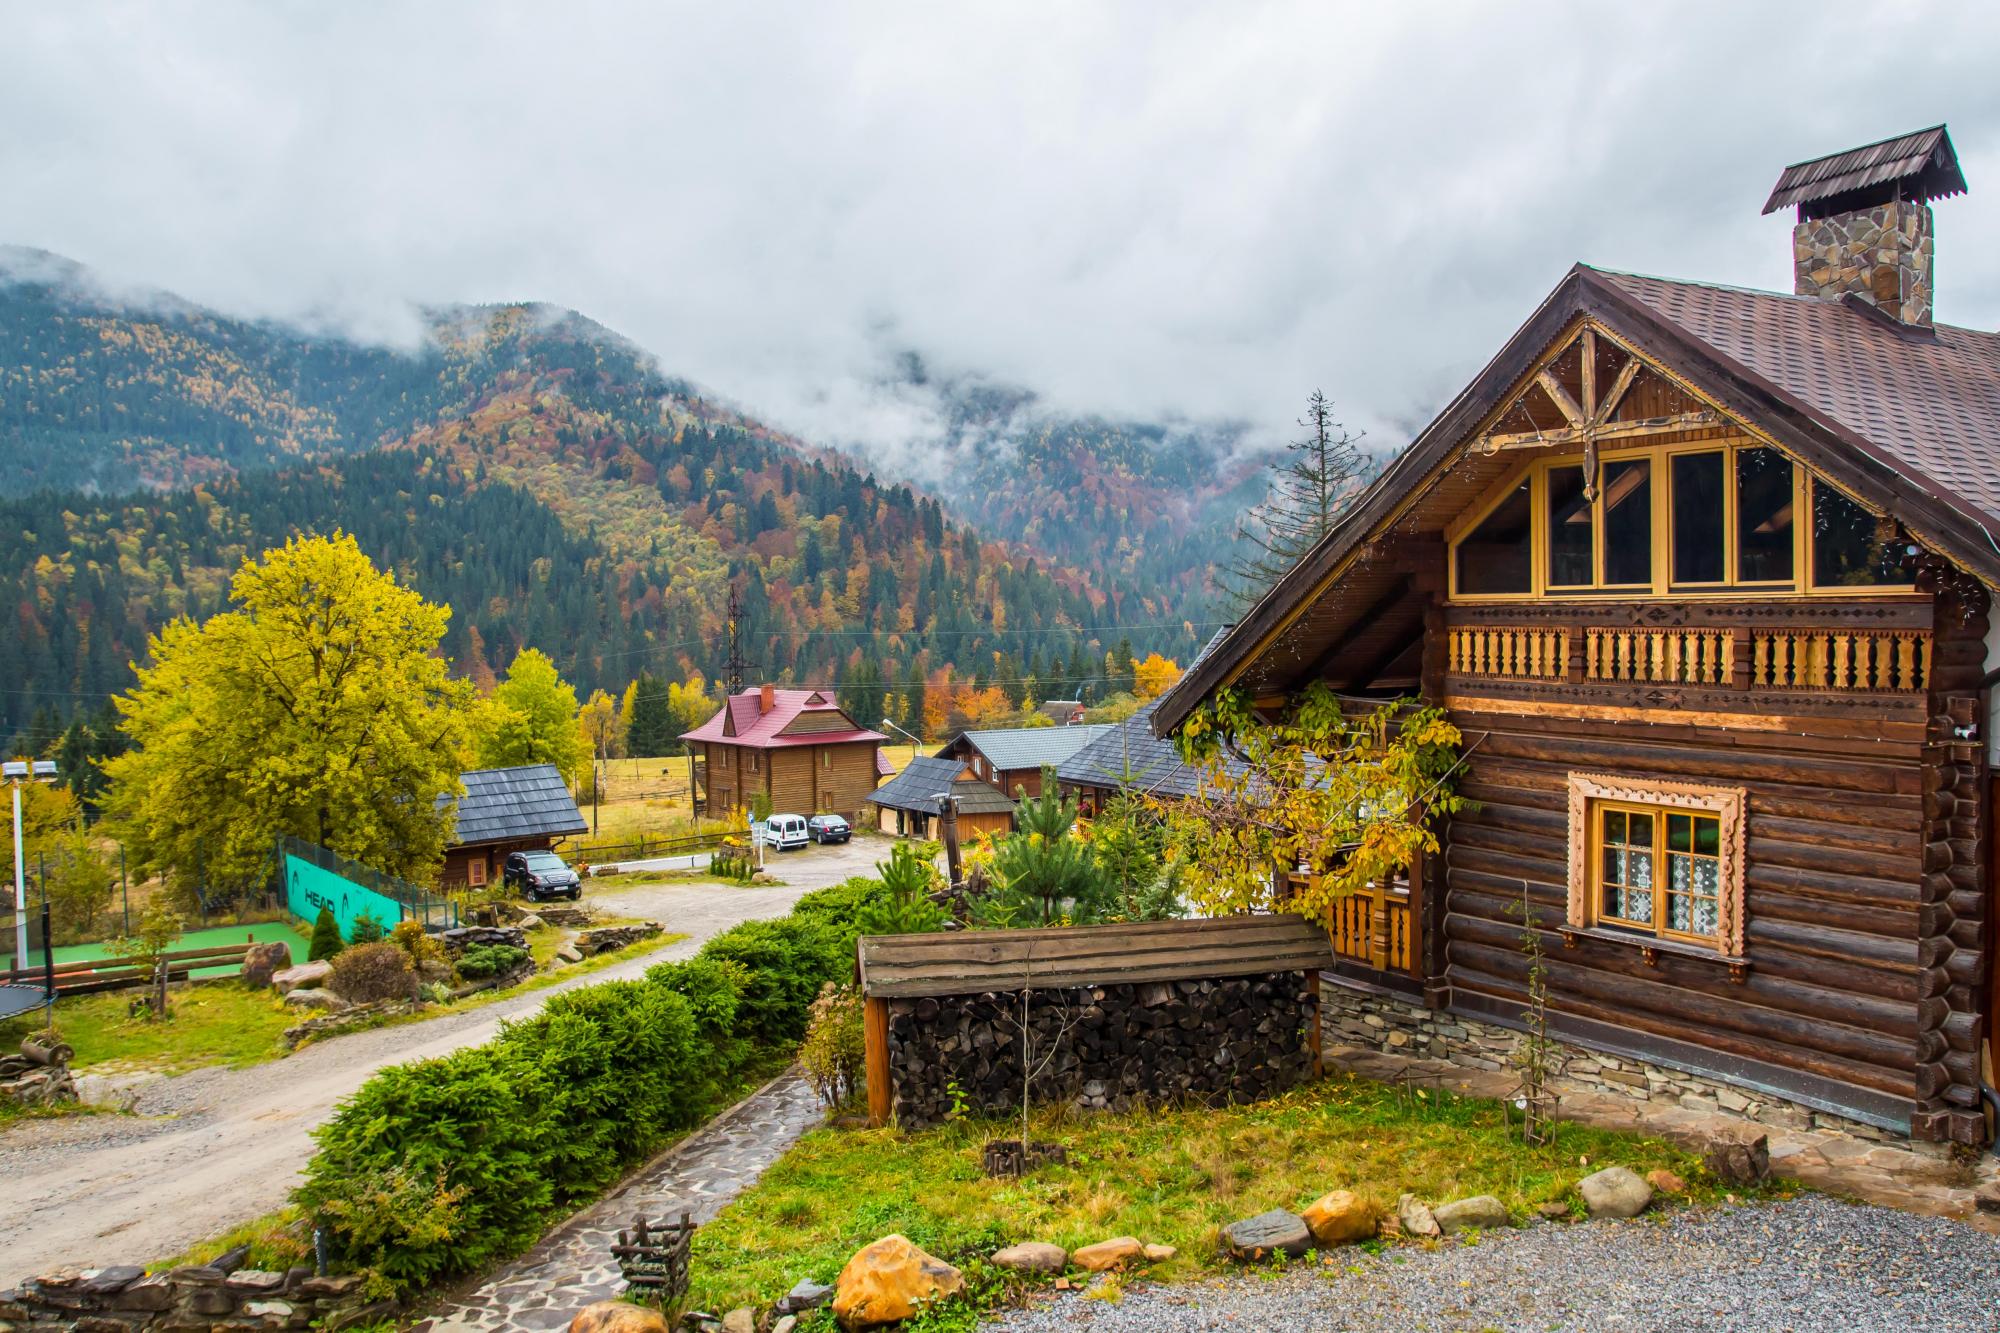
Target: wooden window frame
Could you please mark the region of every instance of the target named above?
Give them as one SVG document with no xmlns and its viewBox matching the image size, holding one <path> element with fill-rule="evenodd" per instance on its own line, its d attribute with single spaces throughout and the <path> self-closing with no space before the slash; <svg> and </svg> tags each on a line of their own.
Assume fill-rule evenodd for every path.
<svg viewBox="0 0 2000 1333">
<path fill-rule="evenodd" d="M 1741 959 L 1744 950 L 1747 793 L 1744 789 L 1576 772 L 1568 776 L 1568 876 L 1566 921 L 1568 928 L 1627 940 L 1640 946 L 1666 941 L 1712 951 L 1727 959 Z M 1638 809 L 1654 815 L 1663 830 L 1667 812 L 1686 811 L 1709 815 L 1718 819 L 1719 879 L 1717 897 L 1717 930 L 1714 936 L 1692 935 L 1667 929 L 1658 899 L 1665 892 L 1666 858 L 1661 852 L 1654 867 L 1656 906 L 1650 935 L 1645 926 L 1604 917 L 1601 908 L 1599 810 L 1606 808 Z M 1655 833 L 1656 847 L 1664 844 L 1664 833 Z"/>
<path fill-rule="evenodd" d="M 467 859 L 466 867 L 468 888 L 482 888 L 488 883 L 488 867 L 485 854 Z"/>
<path fill-rule="evenodd" d="M 1593 502 L 1593 584 L 1551 586 L 1548 581 L 1549 470 L 1578 465 L 1583 455 L 1575 450 L 1524 461 L 1507 471 L 1481 499 L 1446 527 L 1448 598 L 1453 603 L 1480 604 L 1546 600 L 1719 599 L 1780 593 L 1805 597 L 1858 597 L 1907 595 L 1915 591 L 1913 584 L 1819 586 L 1813 582 L 1812 488 L 1828 485 L 1870 513 L 1881 517 L 1881 509 L 1814 475 L 1802 461 L 1769 443 L 1749 436 L 1601 449 L 1598 468 L 1610 462 L 1649 459 L 1652 512 L 1652 584 L 1604 585 L 1605 531 L 1603 487 Z M 1738 455 L 1756 449 L 1773 449 L 1793 465 L 1793 579 L 1753 582 L 1741 579 L 1737 495 Z M 1676 585 L 1672 580 L 1673 457 L 1701 453 L 1722 453 L 1724 465 L 1724 582 Z M 1526 480 L 1530 489 L 1530 590 L 1518 593 L 1465 593 L 1458 588 L 1458 548 Z"/>
</svg>

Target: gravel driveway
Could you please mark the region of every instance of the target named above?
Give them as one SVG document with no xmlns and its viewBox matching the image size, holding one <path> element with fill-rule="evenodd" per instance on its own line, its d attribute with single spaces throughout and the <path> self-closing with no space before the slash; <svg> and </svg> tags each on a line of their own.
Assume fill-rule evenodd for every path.
<svg viewBox="0 0 2000 1333">
<path fill-rule="evenodd" d="M 1485 1234 L 1473 1246 L 1446 1242 L 1433 1252 L 1401 1247 L 1378 1259 L 1356 1254 L 1359 1271 L 1336 1268 L 1132 1290 L 1117 1304 L 1067 1295 L 1005 1317 L 993 1326 L 1011 1333 L 1193 1333 L 1197 1330 L 1410 1330 L 1415 1333 L 1473 1330 L 1604 1330 L 1722 1333 L 1916 1333 L 1920 1330 L 1992 1330 L 2000 1327 L 2000 1242 L 1961 1223 L 1807 1195 L 1786 1203 L 1668 1213 L 1631 1222 L 1551 1225 Z"/>
<path fill-rule="evenodd" d="M 743 920 L 783 915 L 801 894 L 867 872 L 886 852 L 886 843 L 866 838 L 853 844 L 788 853 L 771 868 L 787 881 L 783 886 L 641 885 L 619 888 L 614 881 L 594 881 L 585 901 L 616 914 L 646 917 L 689 939 L 557 986 L 428 1021 L 331 1038 L 284 1059 L 241 1070 L 207 1069 L 142 1084 L 135 1116 L 97 1116 L 25 1121 L 0 1134 L 0 1288 L 60 1266 L 143 1262 L 170 1255 L 284 1205 L 311 1150 L 309 1133 L 378 1067 L 438 1055 L 491 1038 L 502 1021 L 530 1015 L 561 989 L 640 974 L 659 961 L 689 957 L 711 936 Z"/>
</svg>

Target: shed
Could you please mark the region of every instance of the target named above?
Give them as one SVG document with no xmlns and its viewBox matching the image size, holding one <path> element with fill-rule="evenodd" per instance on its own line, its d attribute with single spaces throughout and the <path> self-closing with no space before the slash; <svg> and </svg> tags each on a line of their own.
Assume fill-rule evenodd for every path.
<svg viewBox="0 0 2000 1333">
<path fill-rule="evenodd" d="M 516 851 L 550 849 L 559 838 L 583 834 L 589 828 L 558 769 L 551 763 L 465 772 L 461 777 L 466 792 L 456 805 L 454 835 L 446 850 L 440 883 L 447 886 L 481 887 L 496 875 L 505 856 Z"/>
</svg>

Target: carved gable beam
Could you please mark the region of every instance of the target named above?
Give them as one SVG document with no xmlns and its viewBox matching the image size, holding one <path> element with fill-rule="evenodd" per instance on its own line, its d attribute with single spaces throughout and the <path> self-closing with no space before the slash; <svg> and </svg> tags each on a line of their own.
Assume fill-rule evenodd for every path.
<svg viewBox="0 0 2000 1333">
<path fill-rule="evenodd" d="M 1723 418 L 1710 406 L 1695 401 L 1629 349 L 1587 326 L 1549 358 L 1493 419 L 1490 428 L 1476 439 L 1474 447 L 1483 452 L 1583 446 L 1593 486 L 1596 445 L 1716 426 Z M 1625 409 L 1650 410 L 1644 416 Z"/>
</svg>

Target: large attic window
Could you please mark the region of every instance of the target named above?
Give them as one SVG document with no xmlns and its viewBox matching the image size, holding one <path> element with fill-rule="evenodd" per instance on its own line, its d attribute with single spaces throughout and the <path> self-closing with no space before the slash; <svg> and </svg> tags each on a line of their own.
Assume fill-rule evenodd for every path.
<svg viewBox="0 0 2000 1333">
<path fill-rule="evenodd" d="M 1812 486 L 1812 571 L 1815 584 L 1824 587 L 1908 586 L 1914 582 L 1917 548 L 1893 521 L 1880 520 L 1831 486 L 1815 481 Z"/>
<path fill-rule="evenodd" d="M 1530 481 L 1525 479 L 1498 503 L 1460 542 L 1455 553 L 1455 585 L 1459 592 L 1470 595 L 1515 595 L 1533 592 L 1532 547 L 1532 521 L 1534 506 Z"/>
<path fill-rule="evenodd" d="M 1524 597 L 1740 596 L 1772 592 L 1896 591 L 1913 587 L 1919 549 L 1893 520 L 1879 519 L 1832 486 L 1809 477 L 1792 459 L 1774 448 L 1741 439 L 1607 450 L 1598 461 L 1564 454 L 1532 461 L 1489 505 L 1452 544 L 1452 596 L 1459 599 Z M 1594 488 L 1587 477 L 1592 460 L 1598 473 Z"/>
</svg>

